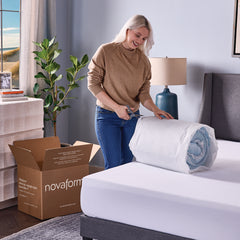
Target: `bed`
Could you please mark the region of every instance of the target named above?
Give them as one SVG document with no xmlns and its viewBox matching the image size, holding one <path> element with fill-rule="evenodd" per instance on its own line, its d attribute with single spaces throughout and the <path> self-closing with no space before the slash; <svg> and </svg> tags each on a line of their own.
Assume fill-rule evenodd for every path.
<svg viewBox="0 0 240 240">
<path fill-rule="evenodd" d="M 218 144 L 218 150 L 217 157 L 211 170 L 190 174 L 186 174 L 146 165 L 138 162 L 134 162 L 88 176 L 83 179 L 81 198 L 83 213 L 80 218 L 80 233 L 84 240 L 96 239 L 101 240 L 140 240 L 161 239 L 165 240 L 178 239 L 205 239 L 232 240 L 239 239 L 240 233 L 240 131 L 239 123 L 240 119 L 239 109 L 240 103 L 240 74 L 211 74 L 204 75 L 204 89 L 199 121 L 214 128 Z"/>
</svg>

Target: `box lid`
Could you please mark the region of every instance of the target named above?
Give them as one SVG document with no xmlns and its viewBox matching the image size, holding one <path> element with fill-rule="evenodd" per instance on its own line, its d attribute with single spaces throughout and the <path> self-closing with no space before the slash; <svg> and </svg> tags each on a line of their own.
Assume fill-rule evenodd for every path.
<svg viewBox="0 0 240 240">
<path fill-rule="evenodd" d="M 35 160 L 32 154 L 31 150 L 25 149 L 20 147 L 16 147 L 12 145 L 9 145 L 10 148 L 18 165 L 20 164 L 24 166 L 39 170 L 40 170 L 40 167 Z"/>
<path fill-rule="evenodd" d="M 92 144 L 92 149 L 91 154 L 89 159 L 89 163 L 91 161 L 100 148 L 100 146 L 96 144 Z M 88 144 L 89 143 L 81 141 L 77 141 L 72 145 L 75 146 L 80 146 Z"/>
<path fill-rule="evenodd" d="M 31 139 L 27 140 L 15 141 L 14 140 L 13 145 L 9 145 L 10 148 L 16 160 L 18 165 L 23 165 L 35 169 L 44 170 L 42 171 L 49 170 L 82 165 L 86 165 L 94 156 L 99 149 L 99 145 L 94 144 L 80 141 L 76 141 L 73 146 L 67 147 L 61 147 L 60 142 L 58 137 L 47 137 L 45 138 Z"/>
<path fill-rule="evenodd" d="M 43 161 L 45 157 L 45 150 L 47 149 L 56 148 L 60 148 L 60 141 L 58 137 L 48 137 L 44 138 L 38 138 L 34 139 L 22 140 L 15 141 L 13 142 L 13 146 L 18 147 L 25 149 L 30 150 L 35 160 L 38 164 L 40 166 L 42 166 Z M 19 159 L 21 162 L 22 164 L 23 159 L 21 160 Z"/>
<path fill-rule="evenodd" d="M 92 144 L 87 144 L 79 146 L 75 146 L 65 147 L 53 149 L 46 149 L 46 151 L 45 158 L 43 163 L 42 170 L 47 170 L 63 168 L 82 165 L 87 165 L 89 161 L 91 153 L 92 148 Z"/>
</svg>

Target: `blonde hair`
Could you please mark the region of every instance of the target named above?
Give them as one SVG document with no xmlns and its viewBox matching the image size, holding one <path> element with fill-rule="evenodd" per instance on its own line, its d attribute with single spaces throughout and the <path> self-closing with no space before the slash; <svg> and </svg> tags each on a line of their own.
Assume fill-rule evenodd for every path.
<svg viewBox="0 0 240 240">
<path fill-rule="evenodd" d="M 154 43 L 153 38 L 153 33 L 151 25 L 147 18 L 142 15 L 135 15 L 126 22 L 122 28 L 113 41 L 117 43 L 125 41 L 127 32 L 128 28 L 129 29 L 133 30 L 138 28 L 145 27 L 148 29 L 149 33 L 149 35 L 144 44 L 139 47 L 140 50 L 144 52 L 145 55 L 148 55 L 150 50 L 152 47 Z"/>
</svg>

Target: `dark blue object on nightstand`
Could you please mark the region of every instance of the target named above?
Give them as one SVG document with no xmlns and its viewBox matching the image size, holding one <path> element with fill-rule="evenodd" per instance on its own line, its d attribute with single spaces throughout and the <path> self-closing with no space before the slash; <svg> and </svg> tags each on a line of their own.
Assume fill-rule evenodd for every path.
<svg viewBox="0 0 240 240">
<path fill-rule="evenodd" d="M 156 96 L 156 106 L 160 109 L 169 113 L 175 118 L 173 119 L 178 119 L 178 109 L 177 96 L 175 93 L 171 93 L 168 87 L 165 87 L 162 93 L 158 93 Z"/>
</svg>

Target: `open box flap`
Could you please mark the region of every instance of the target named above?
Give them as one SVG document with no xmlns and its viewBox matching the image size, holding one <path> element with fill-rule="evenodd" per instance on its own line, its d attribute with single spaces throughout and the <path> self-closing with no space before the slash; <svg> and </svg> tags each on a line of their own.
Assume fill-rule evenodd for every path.
<svg viewBox="0 0 240 240">
<path fill-rule="evenodd" d="M 24 166 L 27 167 L 34 169 L 40 170 L 40 168 L 34 158 L 32 154 L 31 150 L 26 149 L 24 148 L 18 147 L 11 145 L 9 145 L 10 148 L 18 165 Z"/>
<path fill-rule="evenodd" d="M 91 154 L 89 159 L 89 163 L 91 161 L 100 148 L 100 146 L 96 144 L 92 144 L 92 149 Z M 80 141 L 76 141 L 73 145 L 74 146 L 80 146 L 85 145 L 90 143 Z"/>
<path fill-rule="evenodd" d="M 92 145 L 94 144 L 87 144 L 79 146 L 73 146 L 54 149 L 46 149 L 45 158 L 43 164 L 42 171 L 47 170 L 63 168 L 75 166 L 84 165 L 88 164 L 91 155 Z"/>
<path fill-rule="evenodd" d="M 45 150 L 48 149 L 56 148 L 60 148 L 60 141 L 58 137 L 45 137 L 45 138 L 27 139 L 29 140 L 14 141 L 12 145 L 30 150 L 31 150 L 32 154 L 34 157 L 36 162 L 38 162 L 38 163 L 43 161 L 45 156 Z"/>
</svg>

